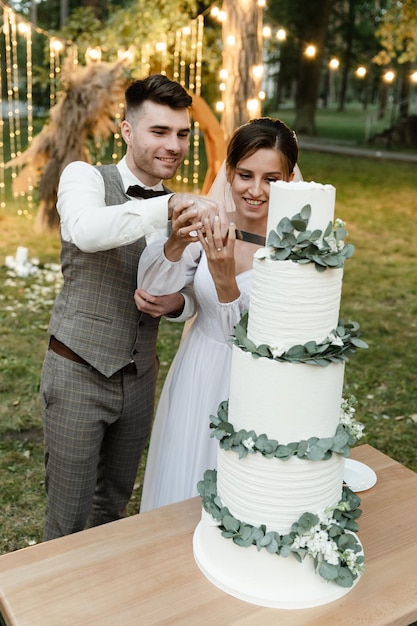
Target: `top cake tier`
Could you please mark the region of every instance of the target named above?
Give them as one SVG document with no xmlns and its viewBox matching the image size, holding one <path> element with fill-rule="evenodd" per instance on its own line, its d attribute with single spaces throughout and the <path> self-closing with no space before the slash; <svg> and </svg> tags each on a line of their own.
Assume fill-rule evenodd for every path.
<svg viewBox="0 0 417 626">
<path fill-rule="evenodd" d="M 254 259 L 250 309 L 248 324 L 248 338 L 257 345 L 266 344 L 280 351 L 285 351 L 293 346 L 311 341 L 323 342 L 338 325 L 342 286 L 343 268 L 329 269 L 319 272 L 311 262 L 301 264 L 291 261 L 280 260 L 276 261 L 269 258 L 269 248 L 257 251 Z M 291 219 L 302 211 L 307 204 L 311 207 L 311 213 L 308 223 L 308 231 L 326 231 L 329 223 L 333 224 L 335 203 L 335 188 L 330 185 L 325 185 L 312 182 L 279 182 L 271 183 L 267 234 L 272 230 L 276 231 L 278 225 L 283 218 Z"/>
<path fill-rule="evenodd" d="M 285 217 L 291 218 L 295 215 L 300 212 L 305 205 L 309 204 L 312 210 L 309 225 L 309 230 L 319 229 L 324 231 L 330 222 L 334 221 L 335 199 L 336 190 L 332 185 L 306 181 L 294 182 L 277 181 L 270 184 L 270 194 L 267 227 L 267 236 L 271 230 L 276 230 L 277 224 Z"/>
</svg>

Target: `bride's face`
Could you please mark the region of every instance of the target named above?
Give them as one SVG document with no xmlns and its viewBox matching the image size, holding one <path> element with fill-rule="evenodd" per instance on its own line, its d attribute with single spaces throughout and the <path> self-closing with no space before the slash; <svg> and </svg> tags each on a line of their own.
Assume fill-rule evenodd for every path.
<svg viewBox="0 0 417 626">
<path fill-rule="evenodd" d="M 236 209 L 236 215 L 238 222 L 238 227 L 242 229 L 248 228 L 252 223 L 252 231 L 255 226 L 257 233 L 266 229 L 270 188 L 270 183 L 285 179 L 285 177 L 281 153 L 275 149 L 262 148 L 250 156 L 239 161 L 231 181 L 231 190 Z"/>
</svg>

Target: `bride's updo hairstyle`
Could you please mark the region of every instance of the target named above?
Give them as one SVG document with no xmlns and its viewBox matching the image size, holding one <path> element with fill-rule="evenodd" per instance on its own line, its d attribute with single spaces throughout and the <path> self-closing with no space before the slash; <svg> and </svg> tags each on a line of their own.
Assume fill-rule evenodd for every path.
<svg viewBox="0 0 417 626">
<path fill-rule="evenodd" d="M 233 176 L 238 164 L 241 160 L 250 156 L 260 149 L 276 149 L 281 155 L 284 174 L 283 179 L 288 180 L 293 171 L 297 162 L 298 154 L 298 146 L 295 134 L 285 123 L 278 119 L 267 117 L 263 117 L 252 120 L 238 128 L 233 134 L 227 148 L 226 163 L 227 175 L 229 182 Z"/>
</svg>

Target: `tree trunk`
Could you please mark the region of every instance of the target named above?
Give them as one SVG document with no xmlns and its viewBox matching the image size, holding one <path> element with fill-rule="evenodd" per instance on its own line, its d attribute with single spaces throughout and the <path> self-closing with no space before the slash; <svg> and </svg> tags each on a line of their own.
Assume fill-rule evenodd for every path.
<svg viewBox="0 0 417 626">
<path fill-rule="evenodd" d="M 223 9 L 227 16 L 227 21 L 223 27 L 223 68 L 228 71 L 223 96 L 224 110 L 222 116 L 222 128 L 227 142 L 235 129 L 252 118 L 257 117 L 261 114 L 261 104 L 258 98 L 262 76 L 254 76 L 253 68 L 262 64 L 262 11 L 256 0 L 224 0 Z M 255 101 L 258 99 L 257 105 L 249 112 L 247 106 L 249 100 Z M 230 43 L 233 36 L 235 43 Z"/>
<path fill-rule="evenodd" d="M 68 19 L 69 13 L 69 0 L 60 0 L 60 27 L 61 29 L 65 26 Z"/>
<path fill-rule="evenodd" d="M 294 127 L 299 134 L 316 135 L 315 115 L 320 78 L 322 58 L 327 35 L 330 12 L 333 0 L 309 0 L 308 4 L 304 4 L 302 34 L 301 38 L 303 47 L 307 42 L 313 42 L 317 50 L 317 55 L 313 59 L 305 57 L 303 48 L 299 51 L 301 55 L 300 64 L 298 86 L 296 98 L 296 115 Z"/>
<path fill-rule="evenodd" d="M 411 89 L 410 88 L 410 83 L 411 63 L 412 62 L 408 61 L 402 64 L 399 78 L 398 89 L 398 111 L 400 120 L 403 120 L 407 118 L 409 114 L 410 96 Z"/>
<path fill-rule="evenodd" d="M 342 65 L 342 76 L 339 100 L 339 111 L 343 111 L 345 104 L 347 90 L 348 80 L 352 62 L 352 52 L 355 33 L 356 11 L 356 0 L 349 0 L 349 9 L 346 24 L 345 36 L 344 61 Z"/>
</svg>

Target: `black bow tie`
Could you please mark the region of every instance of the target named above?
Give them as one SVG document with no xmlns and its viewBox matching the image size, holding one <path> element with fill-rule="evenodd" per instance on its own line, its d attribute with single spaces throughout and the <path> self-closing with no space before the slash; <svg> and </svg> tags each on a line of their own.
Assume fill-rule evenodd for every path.
<svg viewBox="0 0 417 626">
<path fill-rule="evenodd" d="M 139 185 L 134 185 L 127 188 L 126 194 L 133 197 L 146 199 L 163 195 L 166 195 L 168 192 L 164 190 L 158 191 L 151 189 L 146 189 Z"/>
</svg>

